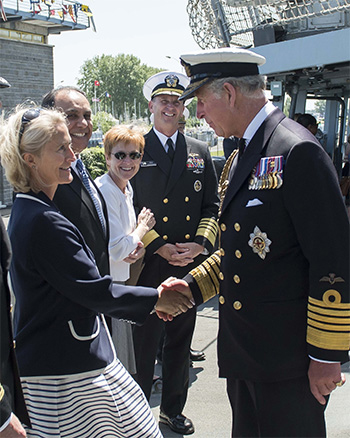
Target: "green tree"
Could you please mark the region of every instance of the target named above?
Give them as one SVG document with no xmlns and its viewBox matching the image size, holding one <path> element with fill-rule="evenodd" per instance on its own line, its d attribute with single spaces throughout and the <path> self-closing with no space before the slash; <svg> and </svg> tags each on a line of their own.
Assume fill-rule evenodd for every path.
<svg viewBox="0 0 350 438">
<path fill-rule="evenodd" d="M 106 173 L 107 171 L 107 167 L 104 153 L 104 149 L 99 147 L 94 147 L 90 148 L 86 148 L 81 154 L 81 157 L 92 178 L 94 179 Z"/>
<path fill-rule="evenodd" d="M 99 104 L 100 108 L 106 108 L 118 118 L 123 117 L 126 109 L 131 118 L 135 112 L 135 101 L 136 103 L 136 118 L 147 116 L 147 102 L 143 95 L 142 91 L 144 83 L 149 77 L 162 70 L 141 63 L 140 59 L 133 55 L 120 54 L 116 56 L 106 55 L 96 56 L 90 60 L 85 61 L 80 70 L 80 77 L 78 80 L 79 87 L 84 90 L 91 102 L 95 96 L 100 99 Z M 95 81 L 99 82 L 100 86 L 95 86 Z M 111 97 L 105 97 L 107 92 Z M 94 101 L 92 107 L 96 107 Z"/>
<path fill-rule="evenodd" d="M 113 126 L 117 124 L 117 120 L 110 114 L 106 112 L 101 111 L 96 113 L 96 115 L 93 115 L 92 119 L 93 123 L 93 131 L 96 131 L 99 127 L 102 131 L 104 135 L 112 126 Z"/>
</svg>

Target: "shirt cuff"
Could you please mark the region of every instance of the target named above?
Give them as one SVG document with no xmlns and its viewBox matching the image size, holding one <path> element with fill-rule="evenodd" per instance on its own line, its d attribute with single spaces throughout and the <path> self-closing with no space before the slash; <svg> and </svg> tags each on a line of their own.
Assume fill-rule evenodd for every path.
<svg viewBox="0 0 350 438">
<path fill-rule="evenodd" d="M 12 417 L 13 413 L 11 413 L 7 421 L 1 426 L 0 427 L 0 432 L 1 432 L 10 424 Z"/>
<path fill-rule="evenodd" d="M 341 363 L 338 361 L 328 361 L 315 358 L 309 355 L 309 358 L 317 362 L 324 363 Z"/>
</svg>

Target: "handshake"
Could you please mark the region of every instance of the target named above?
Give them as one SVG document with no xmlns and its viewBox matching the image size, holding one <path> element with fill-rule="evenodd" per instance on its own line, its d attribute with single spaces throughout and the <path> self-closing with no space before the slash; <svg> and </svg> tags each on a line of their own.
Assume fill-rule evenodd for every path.
<svg viewBox="0 0 350 438">
<path fill-rule="evenodd" d="M 191 291 L 187 283 L 183 280 L 178 279 L 174 277 L 170 277 L 157 288 L 159 296 L 158 300 L 155 306 L 155 310 L 159 318 L 165 321 L 171 321 L 175 317 L 183 313 L 192 308 L 195 304 Z"/>
</svg>

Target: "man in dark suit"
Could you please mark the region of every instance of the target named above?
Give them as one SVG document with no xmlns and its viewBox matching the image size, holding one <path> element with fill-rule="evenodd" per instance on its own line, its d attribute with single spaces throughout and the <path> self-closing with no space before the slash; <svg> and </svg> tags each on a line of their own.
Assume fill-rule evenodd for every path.
<svg viewBox="0 0 350 438">
<path fill-rule="evenodd" d="M 67 116 L 69 132 L 72 140 L 72 148 L 78 159 L 72 164 L 73 180 L 71 184 L 60 185 L 53 200 L 63 215 L 67 217 L 78 228 L 94 255 L 101 276 L 109 275 L 109 262 L 108 247 L 109 235 L 107 211 L 104 198 L 88 174 L 86 179 L 79 170 L 80 154 L 87 146 L 92 133 L 92 114 L 90 105 L 84 93 L 75 87 L 65 86 L 52 90 L 44 96 L 42 106 L 49 108 L 61 108 Z M 88 188 L 83 182 L 88 182 Z"/>
<path fill-rule="evenodd" d="M 203 142 L 185 136 L 178 132 L 178 123 L 184 111 L 184 106 L 178 99 L 188 82 L 187 76 L 173 72 L 161 72 L 148 79 L 144 86 L 144 94 L 149 103 L 150 112 L 154 115 L 154 128 L 145 136 L 146 142 L 141 168 L 132 181 L 134 192 L 134 203 L 137 210 L 145 206 L 151 209 L 157 221 L 155 227 L 143 239 L 146 250 L 144 267 L 137 284 L 149 286 L 159 284 L 169 276 L 183 275 L 191 268 L 198 264 L 213 250 L 217 232 L 217 218 L 218 204 L 216 175 L 208 148 Z M 195 431 L 192 422 L 182 414 L 187 397 L 189 378 L 189 358 L 191 341 L 195 323 L 196 309 L 191 309 L 184 315 L 178 317 L 170 323 L 165 323 L 165 335 L 162 359 L 162 394 L 160 422 L 167 424 L 173 431 L 183 434 L 190 434 Z M 159 339 L 162 333 L 164 323 L 159 324 L 154 315 L 150 315 L 143 326 L 134 328 L 134 340 L 137 370 L 137 380 L 149 400 L 151 392 L 154 366 Z"/>
<path fill-rule="evenodd" d="M 228 160 L 221 177 L 219 190 L 221 196 L 219 225 L 221 230 L 220 249 L 201 266 L 192 270 L 185 280 L 168 281 L 169 287 L 182 288 L 190 294 L 189 283 L 196 305 L 207 300 L 216 293 L 220 294 L 218 354 L 220 376 L 227 379 L 227 389 L 233 413 L 232 437 L 325 437 L 324 412 L 330 393 L 346 381 L 341 372 L 341 363 L 348 361 L 350 322 L 349 283 L 349 224 L 333 164 L 313 135 L 302 126 L 288 118 L 264 96 L 266 78 L 260 75 L 258 67 L 266 61 L 263 57 L 247 50 L 230 48 L 183 55 L 182 62 L 192 81 L 180 99 L 197 96 L 197 116 L 206 120 L 219 136 L 240 138 L 239 151 Z"/>
<path fill-rule="evenodd" d="M 10 291 L 8 286 L 7 277 L 11 259 L 11 249 L 10 244 L 2 218 L 0 216 L 0 321 L 1 336 L 0 353 L 0 437 L 14 438 L 25 437 L 26 433 L 20 422 L 30 425 L 30 422 L 23 397 L 15 352 L 15 345 L 13 340 L 11 316 L 12 307 Z M 6 79 L 0 77 L 0 88 L 7 88 L 11 86 Z"/>
</svg>

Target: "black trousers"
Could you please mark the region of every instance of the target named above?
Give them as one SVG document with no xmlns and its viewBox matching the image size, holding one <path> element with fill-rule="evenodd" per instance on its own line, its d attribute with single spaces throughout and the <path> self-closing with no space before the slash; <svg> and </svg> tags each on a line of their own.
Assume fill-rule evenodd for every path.
<svg viewBox="0 0 350 438">
<path fill-rule="evenodd" d="M 227 390 L 232 410 L 232 437 L 267 437 L 284 438 L 288 437 L 299 438 L 313 437 L 322 438 L 326 436 L 324 415 L 325 407 L 316 400 L 310 391 L 308 377 L 304 377 L 278 382 L 255 382 L 232 379 L 227 379 Z"/>
<path fill-rule="evenodd" d="M 137 373 L 134 377 L 144 392 L 148 400 L 150 399 L 152 387 L 155 361 L 159 342 L 164 327 L 165 334 L 163 347 L 162 368 L 162 399 L 160 409 L 169 416 L 175 416 L 183 411 L 187 398 L 189 379 L 189 360 L 190 348 L 195 324 L 196 314 L 196 308 L 192 308 L 185 313 L 178 316 L 172 321 L 164 323 L 156 314 L 149 315 L 144 325 L 140 326 L 134 326 L 133 331 L 133 335 Z"/>
</svg>

